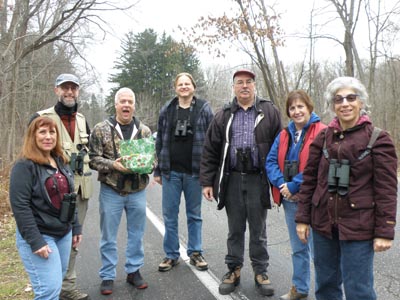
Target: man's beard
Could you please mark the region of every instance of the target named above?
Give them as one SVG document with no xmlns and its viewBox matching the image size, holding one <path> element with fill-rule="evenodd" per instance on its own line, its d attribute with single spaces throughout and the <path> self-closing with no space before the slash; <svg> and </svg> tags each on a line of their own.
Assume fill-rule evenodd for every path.
<svg viewBox="0 0 400 300">
<path fill-rule="evenodd" d="M 60 102 L 65 106 L 71 108 L 75 106 L 77 99 L 75 98 L 73 102 L 71 101 L 66 101 L 65 102 L 64 97 L 60 97 Z"/>
</svg>

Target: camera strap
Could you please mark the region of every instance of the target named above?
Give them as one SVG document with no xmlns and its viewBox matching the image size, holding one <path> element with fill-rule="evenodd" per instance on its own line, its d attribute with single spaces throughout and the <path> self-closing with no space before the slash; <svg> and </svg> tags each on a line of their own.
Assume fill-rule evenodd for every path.
<svg viewBox="0 0 400 300">
<path fill-rule="evenodd" d="M 190 126 L 192 126 L 191 121 L 191 119 L 195 104 L 196 103 L 194 98 L 193 98 L 190 105 L 189 111 L 189 115 L 187 121 Z M 179 107 L 180 109 L 179 103 L 179 99 L 178 102 L 176 105 L 176 111 L 174 119 L 174 124 L 176 124 L 179 119 Z"/>
</svg>

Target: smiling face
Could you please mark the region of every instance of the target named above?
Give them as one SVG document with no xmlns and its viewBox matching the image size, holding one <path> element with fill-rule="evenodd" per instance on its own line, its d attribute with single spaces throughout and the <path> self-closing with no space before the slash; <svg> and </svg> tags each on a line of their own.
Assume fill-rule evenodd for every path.
<svg viewBox="0 0 400 300">
<path fill-rule="evenodd" d="M 74 83 L 70 82 L 66 82 L 58 86 L 56 86 L 54 90 L 58 97 L 60 102 L 61 102 L 67 107 L 74 107 L 77 102 L 79 94 L 79 86 Z"/>
<path fill-rule="evenodd" d="M 360 116 L 360 112 L 363 106 L 361 101 L 358 96 L 355 101 L 348 101 L 348 99 L 343 99 L 343 103 L 333 103 L 333 108 L 335 113 L 339 120 L 341 126 L 343 130 L 350 128 L 355 126 Z M 346 88 L 342 88 L 336 92 L 335 96 L 345 97 L 349 95 L 356 94 L 356 92 L 352 89 Z"/>
<path fill-rule="evenodd" d="M 38 148 L 44 153 L 50 156 L 50 152 L 56 147 L 57 137 L 57 133 L 55 128 L 46 125 L 44 126 L 40 126 L 36 131 L 35 136 L 35 140 Z"/>
<path fill-rule="evenodd" d="M 117 122 L 123 125 L 127 125 L 128 124 L 132 121 L 135 109 L 135 99 L 133 94 L 129 92 L 121 92 L 118 97 L 118 100 L 115 104 L 116 114 L 116 118 Z"/>
<path fill-rule="evenodd" d="M 248 74 L 244 73 L 239 73 L 234 79 L 233 87 L 234 93 L 238 101 L 238 104 L 242 106 L 247 106 L 245 107 L 251 106 L 254 101 L 255 97 L 255 82 L 253 78 Z"/>
<path fill-rule="evenodd" d="M 179 99 L 180 98 L 193 98 L 195 88 L 193 84 L 191 79 L 187 76 L 186 75 L 182 75 L 176 80 L 175 87 L 175 91 Z"/>
<path fill-rule="evenodd" d="M 298 98 L 297 98 L 292 101 L 288 108 L 289 116 L 294 123 L 297 130 L 301 129 L 307 124 L 310 119 L 311 113 L 305 103 L 305 102 Z"/>
</svg>

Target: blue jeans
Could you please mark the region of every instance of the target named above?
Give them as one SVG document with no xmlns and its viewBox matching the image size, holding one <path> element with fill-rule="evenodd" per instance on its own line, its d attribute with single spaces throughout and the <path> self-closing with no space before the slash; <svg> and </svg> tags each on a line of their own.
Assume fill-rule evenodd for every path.
<svg viewBox="0 0 400 300">
<path fill-rule="evenodd" d="M 289 236 L 292 252 L 292 264 L 293 268 L 292 283 L 296 288 L 299 293 L 308 294 L 310 286 L 310 264 L 312 257 L 312 235 L 311 233 L 307 244 L 302 243 L 298 237 L 296 229 L 295 217 L 298 205 L 297 202 L 292 202 L 285 200 L 282 200 L 282 204 L 284 208 L 286 222 L 288 229 Z"/>
<path fill-rule="evenodd" d="M 127 237 L 126 255 L 125 272 L 128 274 L 136 271 L 142 267 L 144 263 L 144 257 L 143 238 L 146 222 L 146 194 L 144 190 L 122 196 L 106 184 L 101 183 L 100 194 L 99 198 L 100 202 L 99 213 L 100 211 L 100 227 L 101 231 L 100 250 L 102 265 L 98 274 L 102 280 L 114 280 L 116 277 L 116 267 L 118 262 L 117 243 L 118 229 L 124 209 L 126 214 Z"/>
<path fill-rule="evenodd" d="M 18 230 L 16 232 L 16 245 L 23 263 L 26 271 L 29 275 L 33 290 L 35 300 L 58 300 L 62 285 L 63 279 L 67 271 L 68 263 L 71 249 L 72 239 L 72 231 L 71 231 L 61 238 L 57 238 L 46 235 L 41 235 L 52 251 L 47 259 L 33 253 L 31 247 L 23 238 Z"/>
<path fill-rule="evenodd" d="M 163 246 L 167 258 L 176 259 L 180 256 L 179 248 L 178 221 L 179 209 L 182 191 L 183 191 L 185 199 L 188 232 L 187 255 L 189 256 L 194 252 L 202 253 L 202 222 L 201 211 L 202 191 L 198 177 L 188 174 L 171 171 L 169 179 L 165 176 L 162 176 L 162 206 L 165 231 Z"/>
<path fill-rule="evenodd" d="M 316 282 L 316 289 L 315 294 L 317 300 L 343 300 L 342 284 L 343 282 L 346 300 L 356 300 L 360 299 L 367 300 L 376 300 L 376 294 L 374 288 L 373 263 L 374 257 L 373 240 L 361 241 L 347 241 L 339 240 L 336 233 L 332 239 L 324 237 L 313 230 L 315 272 Z"/>
</svg>

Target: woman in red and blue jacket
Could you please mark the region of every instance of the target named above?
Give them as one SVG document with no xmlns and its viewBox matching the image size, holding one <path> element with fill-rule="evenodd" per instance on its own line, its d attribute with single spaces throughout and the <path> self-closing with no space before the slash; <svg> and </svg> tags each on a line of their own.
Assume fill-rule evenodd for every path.
<svg viewBox="0 0 400 300">
<path fill-rule="evenodd" d="M 314 105 L 308 94 L 302 90 L 296 90 L 289 93 L 286 102 L 286 113 L 290 120 L 288 126 L 282 130 L 276 138 L 267 158 L 265 167 L 269 179 L 272 185 L 272 190 L 273 198 L 275 203 L 284 207 L 286 223 L 288 228 L 292 254 L 293 273 L 292 280 L 292 286 L 289 292 L 279 299 L 306 299 L 308 295 L 310 284 L 311 241 L 304 245 L 298 237 L 296 231 L 295 215 L 297 210 L 297 202 L 296 195 L 300 189 L 303 178 L 302 173 L 307 162 L 310 145 L 320 130 L 326 127 L 320 120 L 319 116 L 313 112 Z"/>
</svg>

